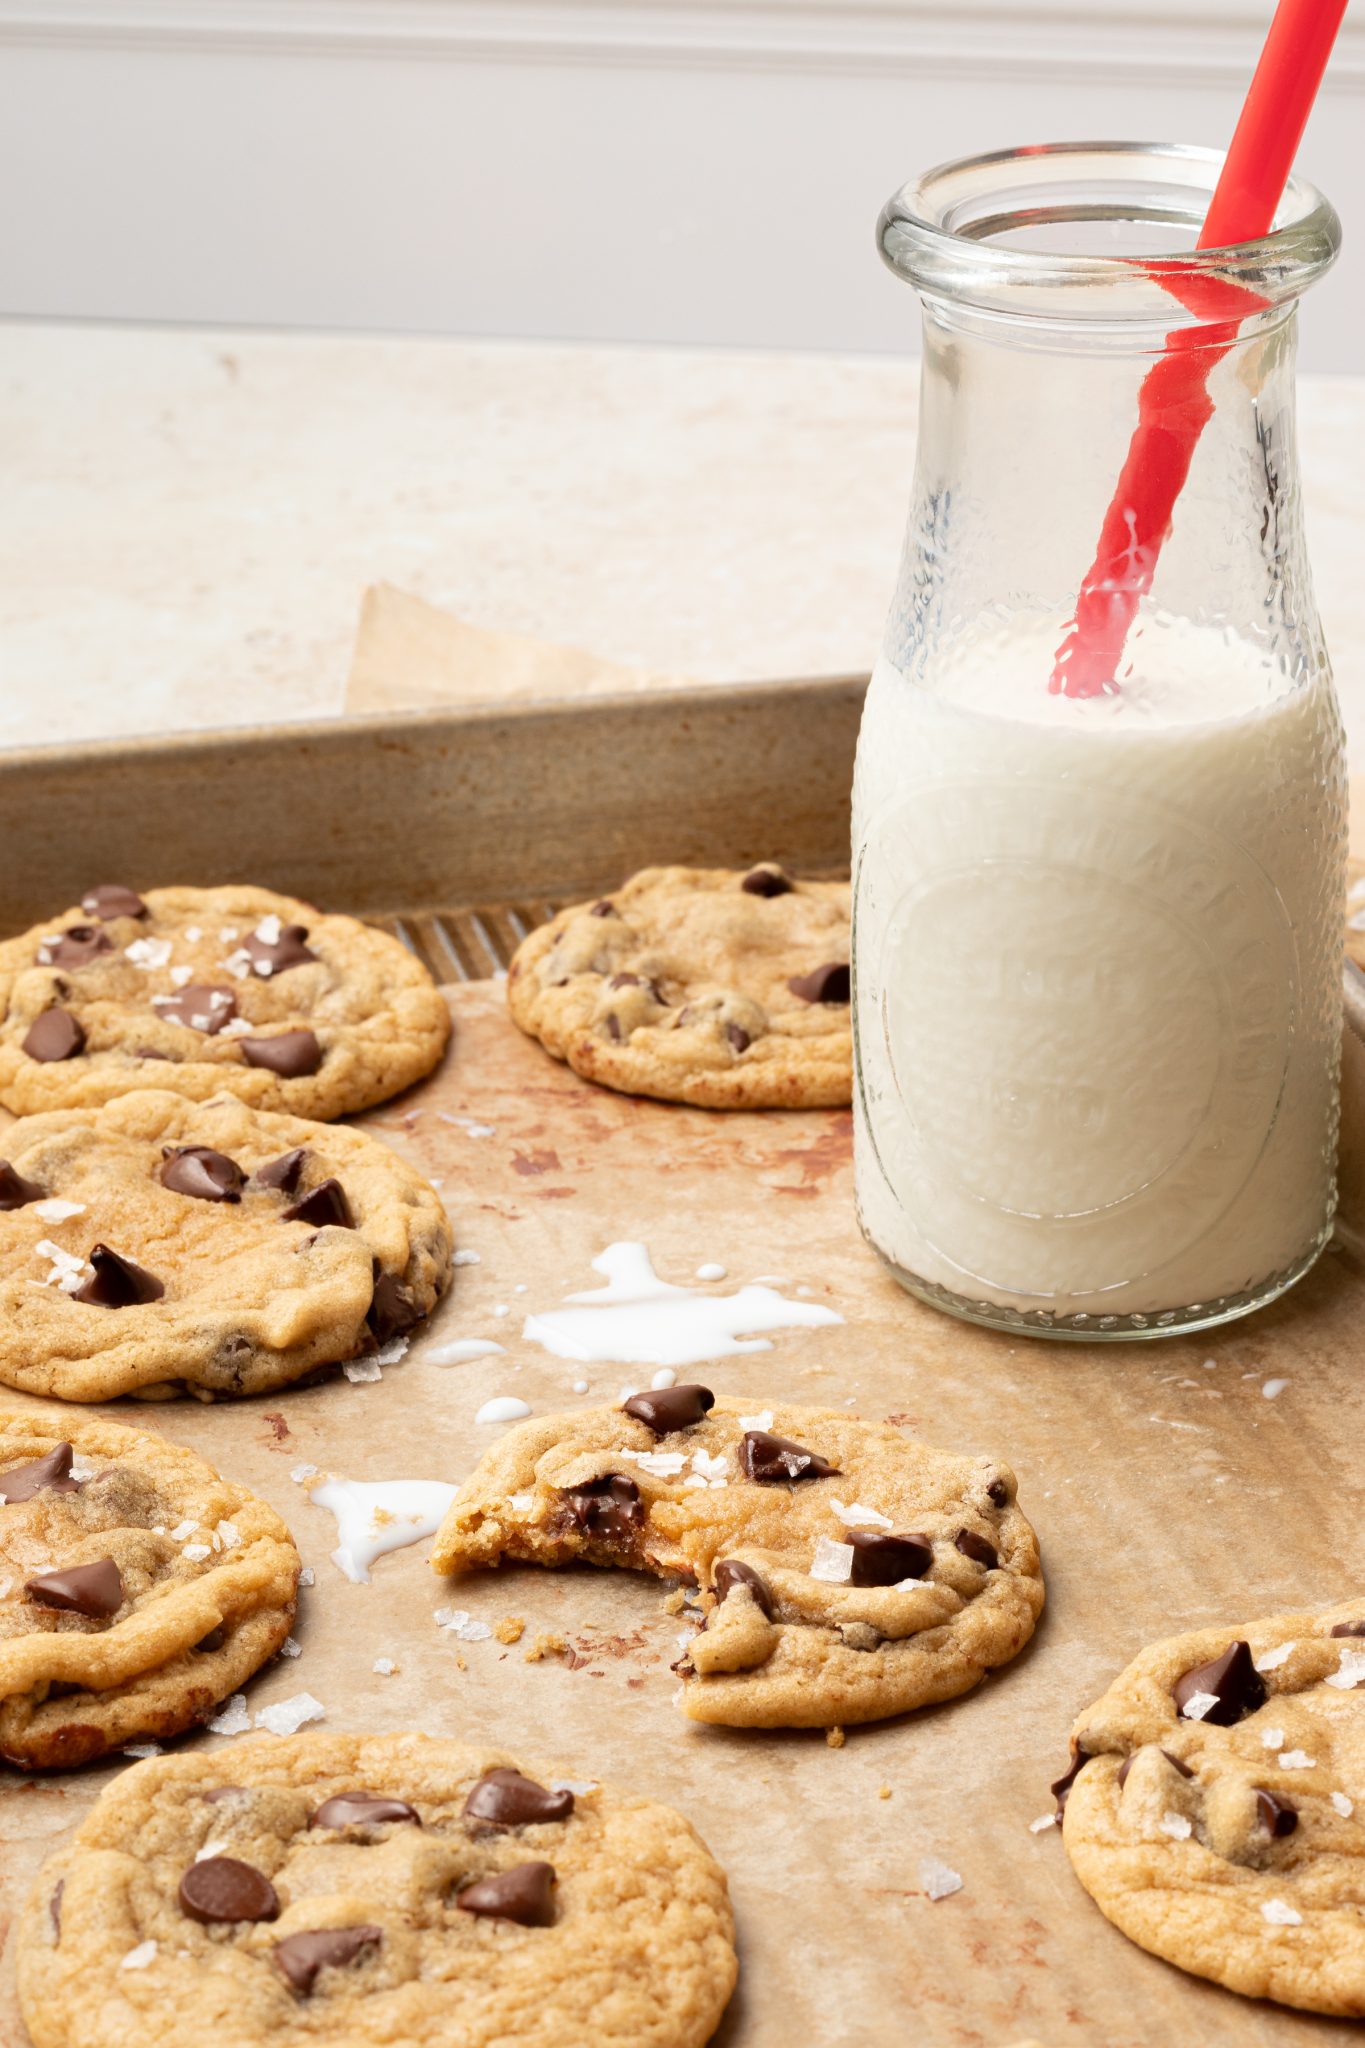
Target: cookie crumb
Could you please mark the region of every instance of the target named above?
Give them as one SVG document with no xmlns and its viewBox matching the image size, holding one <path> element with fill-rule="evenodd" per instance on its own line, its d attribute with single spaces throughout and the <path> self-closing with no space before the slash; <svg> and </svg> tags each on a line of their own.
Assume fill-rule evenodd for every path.
<svg viewBox="0 0 1365 2048">
<path fill-rule="evenodd" d="M 496 1639 L 503 1644 L 510 1645 L 519 1641 L 524 1633 L 525 1623 L 524 1617 L 511 1615 L 501 1617 L 495 1624 L 493 1632 Z"/>
<path fill-rule="evenodd" d="M 837 1724 L 826 1729 L 825 1734 L 825 1739 L 828 1746 L 833 1749 L 840 1749 L 845 1746 L 846 1738 L 843 1728 Z"/>
<path fill-rule="evenodd" d="M 671 1615 L 675 1615 L 683 1611 L 686 1601 L 685 1591 L 680 1587 L 671 1592 L 664 1598 L 663 1605 L 664 1611 Z"/>
<path fill-rule="evenodd" d="M 888 1785 L 884 1784 L 878 1787 L 877 1794 L 878 1799 L 884 1801 L 889 1800 L 892 1796 L 892 1788 Z"/>
<path fill-rule="evenodd" d="M 524 1655 L 524 1660 L 532 1663 L 541 1661 L 554 1656 L 560 1656 L 567 1652 L 568 1648 L 567 1640 L 562 1634 L 542 1632 L 536 1635 Z"/>
</svg>

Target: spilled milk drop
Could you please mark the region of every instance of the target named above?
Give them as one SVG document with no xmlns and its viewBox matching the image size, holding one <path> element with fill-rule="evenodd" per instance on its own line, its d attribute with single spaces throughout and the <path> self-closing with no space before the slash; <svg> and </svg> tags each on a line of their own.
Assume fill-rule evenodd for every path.
<svg viewBox="0 0 1365 2048">
<path fill-rule="evenodd" d="M 371 1566 L 379 1556 L 434 1535 L 458 1489 L 442 1482 L 418 1480 L 375 1482 L 329 1479 L 309 1489 L 310 1500 L 329 1510 L 336 1517 L 339 1542 L 330 1557 L 349 1581 L 369 1584 Z"/>
<path fill-rule="evenodd" d="M 614 1362 L 676 1367 L 771 1348 L 768 1338 L 755 1333 L 785 1328 L 836 1325 L 845 1320 L 834 1310 L 810 1302 L 788 1300 L 769 1287 L 751 1283 L 728 1295 L 705 1295 L 692 1288 L 666 1283 L 657 1276 L 644 1243 L 617 1241 L 591 1262 L 594 1270 L 607 1277 L 606 1287 L 567 1296 L 565 1307 L 527 1317 L 522 1335 L 559 1357 L 589 1362 Z"/>
</svg>

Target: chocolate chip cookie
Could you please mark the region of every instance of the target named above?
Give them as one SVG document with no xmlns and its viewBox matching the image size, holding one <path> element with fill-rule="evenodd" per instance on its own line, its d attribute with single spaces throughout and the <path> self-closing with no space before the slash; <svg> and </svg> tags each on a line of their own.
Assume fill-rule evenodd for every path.
<svg viewBox="0 0 1365 2048">
<path fill-rule="evenodd" d="M 436 1538 L 431 1564 L 440 1573 L 491 1565 L 505 1556 L 550 1566 L 578 1559 L 678 1577 L 700 1589 L 702 1626 L 683 1655 L 681 1709 L 689 1719 L 733 1726 L 824 1726 L 873 1720 L 961 1694 L 1018 1653 L 1031 1635 L 1044 1598 L 1035 1534 L 1015 1503 L 1015 1476 L 996 1460 L 950 1455 L 839 1411 L 776 1406 L 752 1413 L 696 1384 L 636 1395 L 623 1405 L 521 1423 L 487 1454 L 460 1490 Z"/>
<path fill-rule="evenodd" d="M 798 882 L 773 863 L 748 871 L 657 868 L 640 871 L 610 897 L 564 911 L 521 943 L 507 981 L 510 1011 L 519 1026 L 584 1077 L 624 1092 L 712 1108 L 839 1107 L 851 1102 L 849 886 L 843 882 Z"/>
<path fill-rule="evenodd" d="M 142 2040 L 166 2048 L 263 2048 L 266 2043 L 335 2044 L 335 2048 L 700 2048 L 714 2032 L 737 1976 L 725 1875 L 687 1822 L 670 1808 L 578 1779 L 572 1786 L 507 1754 L 415 1734 L 307 1735 L 240 1742 L 224 1755 L 184 1754 L 141 1763 L 109 1785 L 71 1843 L 45 1865 L 23 1920 L 18 1944 L 21 2009 L 37 2048 L 106 2048 Z"/>
<path fill-rule="evenodd" d="M 447 1007 L 424 967 L 400 942 L 347 916 L 327 915 L 300 901 L 248 886 L 155 889 L 141 896 L 123 886 L 103 885 L 88 892 L 81 905 L 0 946 L 0 1102 L 19 1115 L 57 1108 L 97 1106 L 133 1089 L 167 1088 L 199 1101 L 227 1092 L 258 1108 L 329 1120 L 378 1103 L 431 1072 L 450 1035 Z"/>
<path fill-rule="evenodd" d="M 0 1160 L 0 1383 L 67 1400 L 98 1401 L 129 1393 L 157 1399 L 187 1389 L 203 1398 L 264 1392 L 387 1343 L 426 1316 L 448 1284 L 452 1261 L 451 1230 L 436 1192 L 385 1144 L 361 1130 L 256 1111 L 230 1096 L 200 1104 L 164 1091 L 143 1088 L 92 1111 L 66 1110 L 20 1120 L 2 1134 L 7 1160 Z"/>
<path fill-rule="evenodd" d="M 1294 1614 L 1172 1637 L 1145 1649 L 1074 1727 L 1071 1768 L 1058 1783 L 1065 1846 L 1081 1882 L 1113 1924 L 1140 1946 L 1185 1970 L 1248 1996 L 1324 2013 L 1365 2017 L 1365 1598 L 1323 1612 Z"/>
<path fill-rule="evenodd" d="M 0 1412 L 0 1756 L 12 1764 L 41 1769 L 83 1764 L 125 1744 L 164 1739 L 202 1720 L 279 1650 L 290 1632 L 300 1561 L 287 1527 L 269 1507 L 191 1453 L 144 1431 L 98 1420 L 26 1410 Z"/>
</svg>

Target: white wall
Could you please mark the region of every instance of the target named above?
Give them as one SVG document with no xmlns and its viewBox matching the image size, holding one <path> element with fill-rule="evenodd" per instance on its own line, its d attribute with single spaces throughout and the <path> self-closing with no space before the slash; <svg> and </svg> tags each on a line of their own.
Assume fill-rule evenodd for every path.
<svg viewBox="0 0 1365 2048">
<path fill-rule="evenodd" d="M 872 224 L 886 194 L 914 170 L 948 156 L 1012 141 L 1122 134 L 1224 142 L 1271 9 L 1267 0 L 515 0 L 0 0 L 0 310 L 6 313 L 891 350 L 913 344 L 913 304 L 874 256 Z M 1356 225 L 1365 193 L 1365 8 L 1358 0 L 1300 161 Z M 1319 368 L 1365 369 L 1365 260 L 1351 244 L 1306 319 L 1304 361 Z"/>
</svg>

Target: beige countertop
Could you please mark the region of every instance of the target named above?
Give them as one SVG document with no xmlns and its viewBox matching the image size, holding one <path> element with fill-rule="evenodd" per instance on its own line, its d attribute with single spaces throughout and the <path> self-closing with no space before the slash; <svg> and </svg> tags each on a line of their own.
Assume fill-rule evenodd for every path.
<svg viewBox="0 0 1365 2048">
<path fill-rule="evenodd" d="M 0 745 L 331 715 L 339 712 L 360 598 L 365 585 L 385 579 L 485 626 L 577 643 L 613 660 L 719 681 L 870 668 L 894 578 L 913 458 L 916 367 L 910 360 L 5 323 L 0 326 L 0 562 Z M 1304 378 L 1300 429 L 1311 549 L 1357 768 L 1365 768 L 1365 379 Z"/>
</svg>

